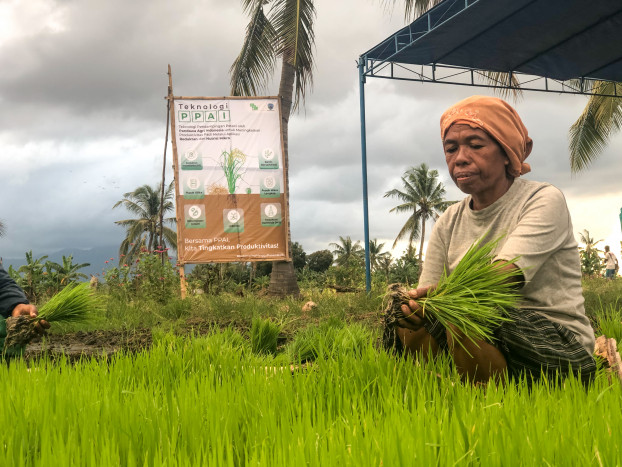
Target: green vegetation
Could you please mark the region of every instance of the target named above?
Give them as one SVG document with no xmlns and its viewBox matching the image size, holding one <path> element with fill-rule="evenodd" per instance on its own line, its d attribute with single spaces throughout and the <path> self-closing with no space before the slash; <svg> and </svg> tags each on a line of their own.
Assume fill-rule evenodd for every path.
<svg viewBox="0 0 622 467">
<path fill-rule="evenodd" d="M 251 348 L 254 353 L 260 354 L 275 355 L 277 350 L 278 337 L 281 330 L 281 326 L 273 321 L 257 317 L 253 319 L 250 332 L 250 336 Z"/>
<path fill-rule="evenodd" d="M 267 298 L 251 292 L 192 295 L 184 300 L 170 297 L 163 302 L 130 284 L 126 289 L 99 288 L 98 293 L 105 306 L 91 322 L 73 326 L 73 330 L 152 328 L 153 345 L 134 354 L 120 352 L 104 358 L 85 358 L 73 363 L 63 358 L 31 360 L 15 359 L 0 368 L 0 386 L 6 396 L 0 422 L 12 428 L 0 433 L 0 465 L 237 465 L 408 465 L 414 462 L 424 465 L 618 465 L 622 460 L 615 438 L 622 428 L 622 413 L 616 409 L 622 402 L 622 387 L 602 373 L 586 388 L 575 379 L 540 381 L 529 389 L 524 381 L 514 381 L 502 387 L 464 385 L 447 360 L 423 363 L 391 355 L 379 348 L 381 302 L 384 289 L 376 288 L 369 297 L 366 293 L 336 293 L 328 287 L 303 288 L 303 298 Z M 585 285 L 590 315 L 597 331 L 621 339 L 622 303 L 614 298 L 622 295 L 622 281 L 588 280 Z M 302 305 L 309 299 L 318 305 L 303 313 Z"/>
<path fill-rule="evenodd" d="M 333 248 L 333 253 L 336 257 L 335 262 L 338 266 L 346 266 L 352 264 L 353 262 L 360 263 L 364 260 L 364 248 L 359 241 L 352 241 L 351 237 L 349 236 L 344 237 L 340 236 L 340 243 L 330 243 L 329 246 Z"/>
<path fill-rule="evenodd" d="M 19 354 L 23 349 L 38 333 L 37 328 L 40 322 L 46 320 L 49 324 L 60 325 L 73 325 L 85 323 L 93 316 L 99 314 L 102 308 L 100 297 L 97 297 L 87 284 L 71 284 L 56 294 L 41 307 L 36 317 L 20 316 L 11 316 L 1 323 L 6 329 L 6 337 L 3 344 L 2 356 Z"/>
<path fill-rule="evenodd" d="M 579 233 L 580 241 L 583 245 L 579 250 L 581 265 L 581 272 L 584 277 L 594 277 L 602 273 L 603 267 L 603 261 L 601 257 L 602 251 L 596 248 L 596 245 L 603 240 L 596 240 L 590 236 L 589 231 L 585 230 L 581 233 Z"/>
<path fill-rule="evenodd" d="M 175 209 L 173 201 L 174 197 L 174 185 L 172 181 L 165 189 L 163 203 L 161 199 L 162 187 L 161 183 L 154 188 L 146 184 L 137 188 L 133 191 L 123 194 L 124 198 L 114 205 L 113 209 L 121 206 L 137 217 L 114 222 L 126 229 L 126 237 L 121 244 L 119 250 L 119 267 L 123 264 L 131 264 L 141 252 L 158 250 L 163 256 L 168 247 L 176 248 L 177 243 L 175 231 L 163 224 L 175 225 L 175 217 L 163 218 L 170 213 L 174 213 Z"/>
<path fill-rule="evenodd" d="M 375 348 L 373 339 L 363 337 L 356 327 L 343 327 L 323 338 L 315 335 L 317 354 L 313 365 L 291 367 L 280 357 L 253 354 L 249 342 L 232 329 L 192 340 L 161 334 L 150 351 L 133 355 L 120 355 L 108 360 L 85 360 L 71 365 L 64 360 L 53 364 L 44 359 L 29 366 L 19 360 L 0 368 L 0 389 L 5 395 L 5 407 L 0 413 L 0 423 L 12 427 L 0 433 L 0 464 L 5 465 L 290 465 L 528 465 L 618 465 L 622 460 L 616 437 L 622 428 L 622 412 L 615 410 L 622 401 L 622 388 L 601 375 L 586 389 L 573 377 L 562 382 L 542 381 L 529 390 L 523 381 L 501 387 L 464 385 L 444 361 L 418 365 Z"/>
<path fill-rule="evenodd" d="M 27 263 L 16 270 L 10 265 L 8 273 L 25 292 L 30 301 L 35 302 L 46 299 L 57 293 L 65 287 L 88 277 L 79 270 L 90 265 L 89 263 L 73 264 L 73 256 L 62 256 L 62 264 L 47 260 L 47 256 L 43 256 L 35 259 L 32 250 L 25 253 Z"/>
<path fill-rule="evenodd" d="M 284 167 L 288 167 L 288 128 L 291 111 L 300 108 L 313 81 L 314 59 L 314 24 L 316 12 L 313 0 L 293 1 L 260 0 L 240 0 L 244 11 L 250 18 L 246 31 L 246 35 L 239 54 L 230 68 L 231 96 L 280 95 L 281 122 L 283 146 L 283 159 Z M 281 296 L 298 294 L 299 290 L 294 269 L 288 265 L 280 263 L 275 269 L 279 271 L 271 281 L 271 293 Z M 267 91 L 268 86 L 277 68 L 280 74 L 278 92 Z"/>
</svg>

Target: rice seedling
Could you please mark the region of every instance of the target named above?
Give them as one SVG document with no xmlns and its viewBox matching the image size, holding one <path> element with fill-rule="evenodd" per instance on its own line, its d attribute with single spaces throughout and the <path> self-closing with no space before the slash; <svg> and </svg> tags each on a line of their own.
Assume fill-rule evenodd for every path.
<svg viewBox="0 0 622 467">
<path fill-rule="evenodd" d="M 7 336 L 4 343 L 4 352 L 11 348 L 23 346 L 32 340 L 37 334 L 36 324 L 43 320 L 51 324 L 70 324 L 83 323 L 89 320 L 93 313 L 102 309 L 101 302 L 87 284 L 78 285 L 69 285 L 55 295 L 39 309 L 38 315 L 33 318 L 27 316 L 9 317 L 6 321 Z"/>
<path fill-rule="evenodd" d="M 603 334 L 609 338 L 613 338 L 617 340 L 618 346 L 622 346 L 622 307 L 610 305 L 606 308 L 602 308 L 596 312 L 595 320 L 596 322 L 596 330 Z"/>
<path fill-rule="evenodd" d="M 251 346 L 253 353 L 260 354 L 276 354 L 277 349 L 278 337 L 281 331 L 281 325 L 277 324 L 270 320 L 265 320 L 255 316 L 252 321 L 250 335 Z"/>
<path fill-rule="evenodd" d="M 428 292 L 427 296 L 417 300 L 422 308 L 421 317 L 430 317 L 437 320 L 457 338 L 459 332 L 474 342 L 483 340 L 490 341 L 496 328 L 508 320 L 505 311 L 518 305 L 520 296 L 515 283 L 521 274 L 520 270 L 513 268 L 505 268 L 504 262 L 493 262 L 494 252 L 502 237 L 484 244 L 484 236 L 472 245 L 450 275 L 445 270 L 436 287 Z M 385 324 L 395 326 L 397 320 L 405 318 L 400 307 L 410 300 L 407 289 L 393 285 L 389 290 L 387 307 L 385 313 Z"/>
<path fill-rule="evenodd" d="M 229 193 L 234 195 L 236 188 L 237 182 L 242 176 L 242 170 L 246 161 L 247 156 L 238 148 L 234 148 L 229 151 L 225 150 L 222 151 L 220 159 L 220 165 L 224 172 L 227 181 Z"/>
<path fill-rule="evenodd" d="M 360 355 L 371 339 L 372 331 L 360 324 L 346 325 L 342 322 L 328 322 L 321 325 L 308 327 L 298 332 L 292 341 L 287 344 L 285 351 L 291 361 L 300 362 L 314 361 L 318 358 L 325 359 L 333 359 L 343 355 Z"/>
</svg>

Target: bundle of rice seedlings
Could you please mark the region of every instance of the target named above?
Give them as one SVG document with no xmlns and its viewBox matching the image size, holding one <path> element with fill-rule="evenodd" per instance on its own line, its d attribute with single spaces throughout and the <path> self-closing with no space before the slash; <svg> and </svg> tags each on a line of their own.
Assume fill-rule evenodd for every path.
<svg viewBox="0 0 622 467">
<path fill-rule="evenodd" d="M 277 349 L 278 337 L 281 331 L 281 327 L 280 325 L 269 320 L 265 320 L 257 317 L 252 320 L 250 335 L 251 345 L 252 352 L 256 354 L 270 354 L 275 355 Z"/>
<path fill-rule="evenodd" d="M 495 330 L 503 323 L 510 320 L 507 316 L 507 310 L 516 307 L 520 299 L 520 294 L 515 284 L 521 275 L 521 271 L 515 268 L 505 268 L 505 262 L 493 262 L 495 248 L 503 237 L 484 244 L 486 235 L 472 245 L 451 274 L 445 270 L 435 289 L 429 291 L 428 296 L 417 300 L 422 308 L 420 313 L 423 318 L 429 317 L 437 320 L 456 337 L 456 330 L 463 334 L 472 341 L 491 341 Z M 405 318 L 400 306 L 409 302 L 408 290 L 398 284 L 392 284 L 387 294 L 388 300 L 384 319 L 386 327 L 394 332 L 385 332 L 384 341 L 386 347 L 399 348 L 399 342 L 394 331 L 398 320 Z"/>
<path fill-rule="evenodd" d="M 7 336 L 4 343 L 4 351 L 15 346 L 22 346 L 28 343 L 37 335 L 36 324 L 43 320 L 53 324 L 74 324 L 88 321 L 94 312 L 101 308 L 101 303 L 87 283 L 76 285 L 69 285 L 54 296 L 39 309 L 38 317 L 32 318 L 28 316 L 9 317 L 6 321 Z"/>
</svg>

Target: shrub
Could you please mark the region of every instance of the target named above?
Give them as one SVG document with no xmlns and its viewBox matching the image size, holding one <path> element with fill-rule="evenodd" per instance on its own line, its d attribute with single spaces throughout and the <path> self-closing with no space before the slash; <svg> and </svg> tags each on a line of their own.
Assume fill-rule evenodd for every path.
<svg viewBox="0 0 622 467">
<path fill-rule="evenodd" d="M 321 250 L 315 252 L 308 255 L 307 264 L 310 270 L 321 273 L 327 271 L 333 262 L 333 254 L 328 250 Z"/>
</svg>

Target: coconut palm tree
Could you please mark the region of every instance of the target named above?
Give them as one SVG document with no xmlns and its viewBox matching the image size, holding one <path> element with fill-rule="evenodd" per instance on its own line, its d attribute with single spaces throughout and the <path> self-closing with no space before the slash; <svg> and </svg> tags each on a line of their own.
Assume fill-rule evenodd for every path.
<svg viewBox="0 0 622 467">
<path fill-rule="evenodd" d="M 393 245 L 394 248 L 400 239 L 407 237 L 410 245 L 415 239 L 420 238 L 419 256 L 418 260 L 421 265 L 423 247 L 425 238 L 425 225 L 428 220 L 436 220 L 443 211 L 456 201 L 444 201 L 445 190 L 444 185 L 438 181 L 438 170 L 430 170 L 424 162 L 419 166 L 408 169 L 401 178 L 404 190 L 394 189 L 385 193 L 384 197 L 394 197 L 399 199 L 401 203 L 389 211 L 398 213 L 407 212 L 410 216 L 398 234 Z"/>
<path fill-rule="evenodd" d="M 383 273 L 385 277 L 385 280 L 389 281 L 390 270 L 394 263 L 394 260 L 390 253 L 386 252 L 386 255 L 381 257 L 378 259 L 376 271 L 379 271 Z"/>
<path fill-rule="evenodd" d="M 333 248 L 333 252 L 336 256 L 335 263 L 339 266 L 344 266 L 353 261 L 363 261 L 364 250 L 359 241 L 353 242 L 350 236 L 344 237 L 340 236 L 340 243 L 330 243 L 329 246 Z"/>
<path fill-rule="evenodd" d="M 291 112 L 304 102 L 306 91 L 312 84 L 313 73 L 314 21 L 316 13 L 313 0 L 241 0 L 245 13 L 249 13 L 250 19 L 242 48 L 231 68 L 231 94 L 252 96 L 265 89 L 277 66 L 277 61 L 281 62 L 281 73 L 278 93 L 281 98 L 282 125 L 285 162 L 288 157 L 288 124 Z M 275 261 L 273 265 L 269 293 L 276 295 L 298 295 L 299 291 L 294 268 L 292 262 Z M 270 6 L 268 13 L 263 13 L 266 6 Z"/>
<path fill-rule="evenodd" d="M 119 251 L 119 263 L 128 262 L 135 258 L 143 247 L 152 252 L 157 247 L 165 248 L 169 246 L 176 249 L 176 232 L 168 227 L 161 225 L 160 220 L 161 198 L 161 183 L 156 188 L 146 185 L 141 186 L 131 192 L 125 193 L 123 199 L 114 204 L 113 209 L 123 205 L 131 213 L 138 217 L 114 222 L 126 228 L 127 232 L 126 237 L 121 244 Z M 173 195 L 174 187 L 172 182 L 166 189 L 164 195 L 163 213 L 174 212 Z M 164 218 L 164 223 L 174 225 L 175 217 Z M 158 244 L 161 232 L 163 237 L 163 245 Z"/>
<path fill-rule="evenodd" d="M 585 229 L 584 229 L 583 233 L 579 233 L 580 238 L 580 242 L 584 244 L 586 246 L 582 248 L 589 252 L 596 250 L 596 245 L 602 241 L 604 241 L 602 239 L 598 240 L 596 240 L 590 236 L 590 232 Z"/>
<path fill-rule="evenodd" d="M 373 271 L 377 270 L 380 266 L 380 264 L 384 258 L 391 256 L 389 252 L 381 252 L 385 244 L 383 243 L 379 243 L 377 239 L 369 240 L 369 248 L 370 266 Z"/>
</svg>

